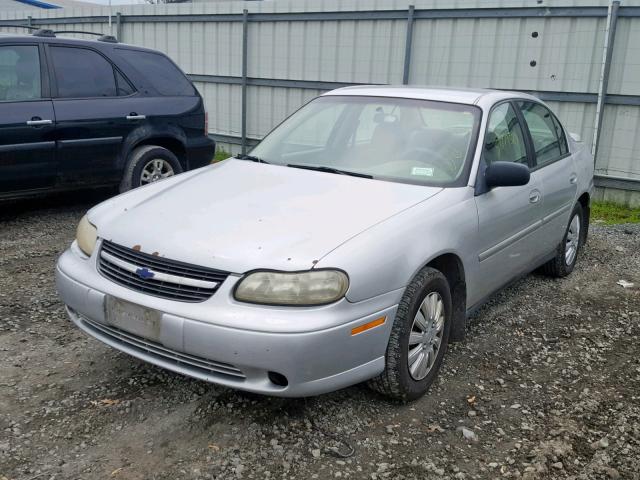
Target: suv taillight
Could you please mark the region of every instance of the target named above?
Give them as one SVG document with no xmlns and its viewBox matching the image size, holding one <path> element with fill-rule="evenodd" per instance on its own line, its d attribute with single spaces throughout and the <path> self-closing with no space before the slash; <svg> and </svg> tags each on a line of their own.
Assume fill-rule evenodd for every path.
<svg viewBox="0 0 640 480">
<path fill-rule="evenodd" d="M 204 132 L 205 136 L 208 135 L 208 129 L 209 125 L 208 118 L 208 112 L 205 111 L 204 124 Z"/>
</svg>

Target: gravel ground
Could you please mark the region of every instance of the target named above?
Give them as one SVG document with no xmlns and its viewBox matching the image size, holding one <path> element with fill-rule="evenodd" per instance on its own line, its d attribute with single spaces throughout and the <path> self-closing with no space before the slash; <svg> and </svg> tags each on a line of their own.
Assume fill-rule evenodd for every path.
<svg viewBox="0 0 640 480">
<path fill-rule="evenodd" d="M 314 398 L 289 400 L 250 395 L 168 373 L 108 348 L 77 330 L 67 319 L 54 288 L 53 271 L 56 258 L 72 241 L 76 223 L 89 206 L 102 198 L 96 193 L 89 196 L 60 197 L 5 206 L 0 218 L 0 479 L 109 478 L 117 479 L 236 478 L 275 479 L 343 478 L 390 479 L 552 478 L 563 479 L 640 478 L 640 289 L 640 226 L 596 226 L 572 276 L 556 281 L 532 274 L 499 295 L 472 318 L 466 341 L 452 346 L 438 380 L 428 395 L 409 405 L 394 404 L 360 386 Z M 623 279 L 637 285 L 626 289 L 616 283 Z"/>
</svg>

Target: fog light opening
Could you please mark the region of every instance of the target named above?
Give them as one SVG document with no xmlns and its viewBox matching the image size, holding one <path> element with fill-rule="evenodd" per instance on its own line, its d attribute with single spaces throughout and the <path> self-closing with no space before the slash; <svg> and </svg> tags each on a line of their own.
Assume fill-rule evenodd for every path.
<svg viewBox="0 0 640 480">
<path fill-rule="evenodd" d="M 271 382 L 276 385 L 281 387 L 285 387 L 288 386 L 288 381 L 286 377 L 280 373 L 269 371 L 268 373 L 268 377 Z"/>
</svg>

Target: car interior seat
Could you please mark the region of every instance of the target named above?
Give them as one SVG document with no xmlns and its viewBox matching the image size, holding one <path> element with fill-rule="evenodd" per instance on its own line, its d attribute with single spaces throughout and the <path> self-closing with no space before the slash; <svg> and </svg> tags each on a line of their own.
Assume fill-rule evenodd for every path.
<svg viewBox="0 0 640 480">
<path fill-rule="evenodd" d="M 15 67 L 16 77 L 16 83 L 7 88 L 5 96 L 7 101 L 14 101 L 30 99 L 38 97 L 39 73 L 37 69 L 37 64 L 28 58 L 20 58 L 16 63 Z"/>
</svg>

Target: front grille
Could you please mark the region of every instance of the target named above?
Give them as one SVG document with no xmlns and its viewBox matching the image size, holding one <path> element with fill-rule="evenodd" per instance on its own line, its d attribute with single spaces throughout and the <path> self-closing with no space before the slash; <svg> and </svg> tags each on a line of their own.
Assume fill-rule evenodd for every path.
<svg viewBox="0 0 640 480">
<path fill-rule="evenodd" d="M 90 320 L 82 315 L 80 318 L 86 328 L 90 330 L 98 338 L 104 337 L 125 347 L 125 351 L 132 350 L 147 354 L 165 362 L 167 362 L 206 374 L 220 374 L 230 376 L 243 381 L 246 378 L 242 371 L 233 365 L 183 353 L 165 347 L 159 344 L 129 333 L 117 328 L 109 326 Z"/>
<path fill-rule="evenodd" d="M 131 289 L 162 298 L 186 302 L 201 302 L 211 297 L 228 276 L 228 272 L 197 266 L 144 253 L 103 240 L 99 256 L 99 270 L 101 274 L 114 282 Z"/>
</svg>

